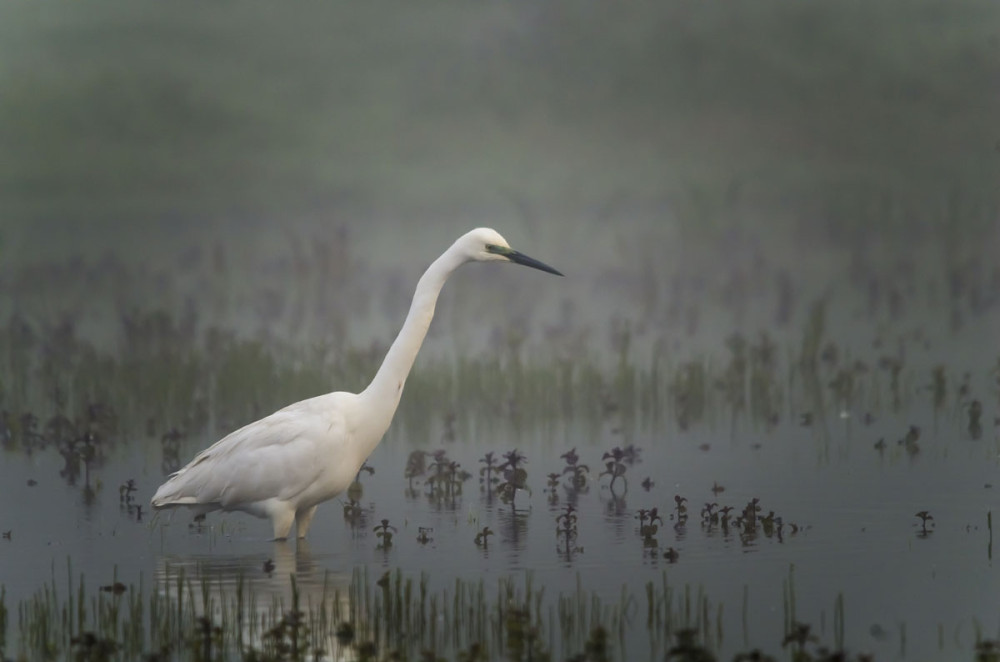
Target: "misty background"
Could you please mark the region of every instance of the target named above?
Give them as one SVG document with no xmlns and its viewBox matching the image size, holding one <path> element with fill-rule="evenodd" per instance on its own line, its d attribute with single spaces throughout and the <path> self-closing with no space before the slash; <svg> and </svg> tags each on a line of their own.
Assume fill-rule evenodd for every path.
<svg viewBox="0 0 1000 662">
<path fill-rule="evenodd" d="M 351 334 L 343 319 L 385 318 L 385 340 L 400 320 L 417 274 L 460 233 L 477 225 L 494 225 L 518 248 L 549 262 L 572 276 L 546 308 L 552 324 L 605 326 L 614 317 L 636 324 L 680 324 L 677 318 L 649 319 L 653 310 L 684 307 L 684 300 L 719 300 L 741 326 L 759 305 L 732 312 L 763 263 L 797 284 L 799 301 L 821 295 L 859 271 L 902 268 L 938 273 L 942 260 L 986 259 L 1000 244 L 997 228 L 1000 164 L 1000 6 L 988 0 L 859 2 L 763 0 L 750 3 L 452 2 L 311 3 L 41 3 L 13 0 L 0 4 L 0 251 L 6 296 L 17 310 L 75 308 L 82 323 L 134 305 L 179 312 L 217 287 L 236 298 L 208 305 L 235 327 L 272 326 L 296 288 L 287 274 L 308 270 L 316 328 Z M 507 290 L 530 289 L 533 282 L 501 270 L 468 277 L 477 285 L 449 287 L 468 300 L 500 298 L 523 319 Z M 314 327 L 294 319 L 278 334 L 292 337 Z M 62 265 L 62 275 L 31 271 L 42 264 Z M 474 302 L 455 314 L 474 317 Z"/>
</svg>

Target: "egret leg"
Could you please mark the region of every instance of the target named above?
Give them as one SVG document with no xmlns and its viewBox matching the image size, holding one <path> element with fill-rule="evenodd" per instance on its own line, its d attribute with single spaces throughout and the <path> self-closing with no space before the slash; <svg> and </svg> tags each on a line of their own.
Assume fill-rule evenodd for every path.
<svg viewBox="0 0 1000 662">
<path fill-rule="evenodd" d="M 275 540 L 286 540 L 293 524 L 295 520 L 295 512 L 290 509 L 283 509 L 271 513 L 271 516 Z"/>
<path fill-rule="evenodd" d="M 296 512 L 297 537 L 300 539 L 304 539 L 310 526 L 318 506 L 315 505 L 306 509 Z"/>
</svg>

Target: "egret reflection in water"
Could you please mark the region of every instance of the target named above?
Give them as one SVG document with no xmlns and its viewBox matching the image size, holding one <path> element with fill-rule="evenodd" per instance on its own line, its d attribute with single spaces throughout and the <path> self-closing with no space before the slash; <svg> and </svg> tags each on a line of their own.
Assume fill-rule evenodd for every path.
<svg viewBox="0 0 1000 662">
<path fill-rule="evenodd" d="M 316 627 L 313 640 L 331 660 L 345 659 L 347 651 L 332 634 L 338 624 L 348 620 L 351 573 L 332 571 L 313 555 L 307 542 L 303 540 L 294 545 L 276 540 L 270 548 L 247 554 L 212 553 L 208 554 L 161 555 L 156 558 L 155 571 L 156 591 L 169 601 L 171 610 L 188 612 L 180 607 L 191 609 L 195 618 L 205 617 L 210 624 L 238 623 L 238 633 L 230 629 L 225 635 L 240 638 L 243 648 L 264 649 L 270 627 L 285 618 L 294 619 L 296 610 L 306 615 L 325 614 L 329 616 L 328 627 Z"/>
</svg>

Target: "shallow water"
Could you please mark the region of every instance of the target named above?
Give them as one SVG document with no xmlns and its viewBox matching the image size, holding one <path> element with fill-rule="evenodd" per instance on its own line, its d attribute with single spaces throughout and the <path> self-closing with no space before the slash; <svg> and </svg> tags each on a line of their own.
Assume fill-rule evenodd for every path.
<svg viewBox="0 0 1000 662">
<path fill-rule="evenodd" d="M 992 506 L 997 444 L 993 430 L 977 441 L 969 439 L 958 416 L 935 422 L 929 416 L 882 416 L 868 426 L 859 421 L 861 412 L 843 412 L 822 430 L 790 421 L 766 433 L 703 429 L 681 433 L 672 426 L 631 432 L 628 442 L 641 449 L 640 460 L 626 469 L 627 488 L 608 489 L 609 477 L 590 476 L 586 491 L 574 494 L 562 478 L 553 498 L 546 492 L 544 475 L 564 467 L 560 455 L 575 446 L 582 462 L 599 468 L 603 451 L 622 444 L 620 431 L 593 441 L 594 432 L 568 422 L 546 430 L 495 430 L 432 445 L 474 473 L 484 452 L 517 449 L 526 456 L 530 491 L 517 493 L 514 508 L 486 494 L 474 476 L 455 497 L 431 498 L 420 479 L 411 494 L 403 475 L 412 442 L 398 429 L 369 458 L 375 474 L 362 476 L 361 521 L 350 525 L 338 500 L 322 506 L 307 543 L 271 543 L 268 523 L 238 514 L 215 515 L 195 529 L 184 512 L 159 517 L 151 527 L 147 506 L 141 520 L 121 504 L 116 484 L 132 476 L 139 486 L 134 503 L 145 504 L 162 476 L 155 444 L 124 445 L 92 481 L 96 488 L 89 502 L 56 477 L 63 463 L 44 451 L 29 457 L 7 453 L 0 474 L 4 504 L 30 504 L 29 508 L 6 508 L 3 529 L 11 531 L 2 577 L 9 605 L 26 598 L 53 574 L 63 580 L 67 560 L 92 583 L 154 581 L 169 594 L 169 570 L 231 586 L 246 577 L 260 594 L 289 601 L 288 573 L 295 572 L 306 602 L 321 602 L 325 586 L 346 587 L 358 566 L 367 568 L 371 581 L 388 569 L 418 578 L 425 572 L 431 586 L 446 589 L 457 579 L 493 585 L 500 577 L 530 572 L 551 599 L 581 587 L 616 605 L 625 586 L 635 599 L 624 642 L 633 652 L 651 646 L 643 621 L 646 582 L 667 582 L 682 593 L 685 587 L 708 599 L 719 652 L 725 655 L 754 646 L 773 650 L 783 637 L 792 589 L 795 619 L 811 624 L 824 641 L 832 642 L 835 602 L 843 599 L 843 644 L 850 650 L 876 652 L 880 659 L 926 659 L 970 650 L 977 636 L 995 636 L 1000 616 L 987 515 Z M 703 523 L 700 511 L 706 501 L 741 508 L 754 497 L 785 520 L 783 534 L 744 536 Z M 568 556 L 555 537 L 556 517 L 569 501 L 577 508 L 577 537 Z M 920 452 L 911 455 L 893 441 L 880 453 L 872 440 L 905 431 L 911 423 L 923 427 Z M 655 507 L 664 518 L 653 549 L 644 547 L 636 518 L 639 509 Z M 381 549 L 373 528 L 384 517 L 396 528 L 391 549 Z M 688 521 L 679 527 L 673 502 L 676 494 L 687 497 Z M 188 457 L 213 439 L 185 439 L 180 456 Z M 916 511 L 932 512 L 932 529 L 922 536 Z M 472 541 L 484 525 L 496 532 L 482 548 Z M 680 554 L 673 563 L 663 557 L 668 546 Z M 429 542 L 417 542 L 420 527 L 428 528 Z M 262 568 L 269 558 L 276 564 L 270 574 Z M 654 483 L 647 491 L 639 483 L 648 476 Z M 713 496 L 713 484 L 726 488 Z"/>
<path fill-rule="evenodd" d="M 353 519 L 345 514 L 346 495 L 321 507 L 306 543 L 269 542 L 270 524 L 241 514 L 214 514 L 196 527 L 184 511 L 152 517 L 147 503 L 164 476 L 230 430 L 294 400 L 320 392 L 332 380 L 353 389 L 372 374 L 382 347 L 325 346 L 323 338 L 227 332 L 242 299 L 226 302 L 221 284 L 194 296 L 185 281 L 165 281 L 168 290 L 189 291 L 183 313 L 121 314 L 104 321 L 121 339 L 107 351 L 82 325 L 42 323 L 13 311 L 2 335 L 9 371 L 25 378 L 5 391 L 5 442 L 0 474 L 0 530 L 10 532 L 0 577 L 9 607 L 28 599 L 49 581 L 61 586 L 80 573 L 91 590 L 118 580 L 175 599 L 177 573 L 222 595 L 247 581 L 266 612 L 276 599 L 288 609 L 293 571 L 304 603 L 323 604 L 358 587 L 371 591 L 387 570 L 453 595 L 462 581 L 496 595 L 505 579 L 545 590 L 539 610 L 549 623 L 544 635 L 558 658 L 580 650 L 587 626 L 561 640 L 559 599 L 600 600 L 600 620 L 611 626 L 619 655 L 662 656 L 679 627 L 690 624 L 722 659 L 756 647 L 775 654 L 793 622 L 807 623 L 822 644 L 891 660 L 971 656 L 976 640 L 1000 636 L 991 524 L 999 453 L 995 306 L 974 311 L 960 298 L 948 306 L 966 314 L 963 324 L 935 313 L 942 272 L 930 268 L 898 317 L 851 286 L 840 288 L 823 303 L 799 303 L 784 326 L 769 321 L 776 294 L 767 288 L 751 296 L 743 318 L 715 298 L 730 278 L 723 273 L 702 299 L 692 291 L 678 294 L 707 331 L 669 323 L 670 296 L 645 314 L 660 324 L 611 321 L 606 339 L 571 340 L 592 331 L 591 323 L 567 313 L 558 332 L 506 319 L 477 299 L 477 287 L 518 302 L 524 321 L 546 305 L 510 291 L 510 284 L 560 288 L 564 280 L 517 280 L 523 274 L 495 271 L 481 279 L 467 266 L 443 297 L 428 346 L 418 359 L 390 433 L 371 456 Z M 397 272 L 363 271 L 372 291 L 353 323 L 387 337 L 405 305 Z M 404 478 L 410 452 L 440 450 L 471 474 L 456 494 L 431 496 L 426 475 Z M 499 462 L 515 448 L 526 458 L 527 490 L 518 490 L 512 507 L 478 480 L 487 451 Z M 83 447 L 57 442 L 59 417 L 112 419 L 87 473 Z M 705 503 L 732 508 L 734 519 L 753 498 L 781 524 L 749 534 L 704 517 Z M 603 455 L 618 447 L 639 449 L 612 490 Z M 642 300 L 596 290 L 590 305 L 640 314 Z M 670 626 L 647 626 L 649 586 L 669 598 Z M 574 448 L 589 471 L 584 489 L 571 489 L 563 455 Z M 611 277 L 598 269 L 566 281 L 570 297 Z M 567 503 L 575 507 L 576 535 L 568 544 L 556 534 Z M 647 542 L 640 533 L 639 512 L 656 508 L 662 520 Z M 795 290 L 812 302 L 823 280 L 802 278 Z M 375 528 L 384 518 L 393 529 L 392 545 L 384 549 Z M 494 350 L 480 353 L 462 345 L 479 336 Z M 279 270 L 277 285 L 296 292 L 295 277 Z M 38 415 L 34 442 L 19 414 Z M 736 318 L 767 332 L 740 335 Z M 687 520 L 681 523 L 675 496 L 685 497 Z M 119 488 L 131 479 L 136 482 L 127 504 Z M 485 526 L 493 532 L 484 546 L 474 541 Z M 560 474 L 554 492 L 546 486 L 549 473 Z M 979 405 L 978 428 L 972 425 L 973 401 Z M 59 302 L 59 278 L 47 295 Z M 917 512 L 932 516 L 924 530 Z"/>
</svg>

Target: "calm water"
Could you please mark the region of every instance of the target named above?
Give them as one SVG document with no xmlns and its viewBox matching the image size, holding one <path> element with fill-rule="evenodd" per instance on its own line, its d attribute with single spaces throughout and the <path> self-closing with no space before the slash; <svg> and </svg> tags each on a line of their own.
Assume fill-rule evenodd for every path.
<svg viewBox="0 0 1000 662">
<path fill-rule="evenodd" d="M 120 422 L 112 444 L 88 476 L 66 474 L 69 465 L 50 443 L 25 453 L 8 428 L 0 473 L 1 583 L 9 606 L 28 598 L 54 577 L 64 586 L 68 563 L 93 589 L 117 579 L 173 595 L 176 572 L 223 587 L 248 579 L 258 593 L 288 602 L 293 571 L 310 605 L 364 571 L 368 588 L 388 569 L 440 590 L 481 579 L 489 592 L 507 577 L 545 587 L 545 609 L 579 590 L 623 611 L 623 652 L 643 656 L 670 643 L 645 627 L 646 584 L 673 587 L 673 610 L 702 609 L 721 658 L 754 648 L 777 653 L 790 620 L 809 623 L 823 644 L 843 646 L 887 660 L 970 656 L 976 639 L 1000 636 L 1000 608 L 990 526 L 998 460 L 996 331 L 999 280 L 986 269 L 968 271 L 949 299 L 932 247 L 837 288 L 824 305 L 815 304 L 836 264 L 800 266 L 787 321 L 774 319 L 783 297 L 774 277 L 783 258 L 765 254 L 753 270 L 738 262 L 694 285 L 699 263 L 656 274 L 661 293 L 648 300 L 637 272 L 599 262 L 574 278 L 540 280 L 500 269 L 467 267 L 447 286 L 427 345 L 409 382 L 395 424 L 371 457 L 353 523 L 345 515 L 343 498 L 322 506 L 306 544 L 271 542 L 269 523 L 238 514 L 214 515 L 195 528 L 186 512 L 151 519 L 147 501 L 167 473 L 236 426 L 341 380 L 348 389 L 363 383 L 382 356 L 380 341 L 353 351 L 350 337 L 392 337 L 419 268 L 359 267 L 357 275 L 344 274 L 336 296 L 319 288 L 324 253 L 295 267 L 280 255 L 210 277 L 213 261 L 198 257 L 184 278 L 172 279 L 176 264 L 133 274 L 133 294 L 114 293 L 120 277 L 106 266 L 39 269 L 34 280 L 11 278 L 12 290 L 31 283 L 33 297 L 18 296 L 2 335 L 9 372 L 26 380 L 5 382 L 8 420 L 37 411 L 39 435 L 53 435 L 48 420 L 61 410 L 82 417 L 92 397 L 114 409 Z M 410 452 L 441 450 L 471 475 L 452 498 L 429 498 L 425 475 L 410 486 L 404 476 Z M 479 484 L 480 459 L 517 450 L 527 458 L 528 489 L 517 492 L 513 508 Z M 702 518 L 707 502 L 739 512 L 753 499 L 782 522 L 779 530 L 747 537 Z M 46 302 L 70 302 L 80 282 L 87 283 L 96 306 L 79 312 L 79 324 L 44 322 Z M 180 306 L 163 316 L 138 317 L 114 297 L 152 292 Z M 284 311 L 260 331 L 244 314 L 268 302 L 267 284 L 289 293 Z M 616 447 L 639 449 L 612 491 L 603 455 Z M 573 449 L 590 470 L 584 490 L 570 490 L 563 455 Z M 567 503 L 575 506 L 577 534 L 568 552 L 556 524 Z M 662 519 L 650 542 L 643 541 L 637 514 L 656 507 Z M 346 314 L 353 328 L 332 341 L 313 329 Z M 572 262 L 563 249 L 542 245 L 536 254 L 559 267 Z M 373 528 L 384 518 L 394 529 L 392 547 L 383 550 Z M 133 508 L 122 505 L 119 487 L 134 479 Z M 484 547 L 473 542 L 485 526 L 494 532 Z M 726 296 L 742 277 L 746 288 L 731 302 Z M 676 510 L 676 496 L 686 498 L 686 522 Z M 549 473 L 561 474 L 553 495 L 546 486 Z M 720 261 L 730 246 L 725 240 L 714 248 Z M 930 514 L 926 531 L 916 514 Z M 815 368 L 801 367 L 813 351 Z"/>
<path fill-rule="evenodd" d="M 530 570 L 552 598 L 581 586 L 615 605 L 625 585 L 637 598 L 634 632 L 627 639 L 636 650 L 646 651 L 644 584 L 665 576 L 672 585 L 705 592 L 713 612 L 721 607 L 722 653 L 758 646 L 774 651 L 783 636 L 785 582 L 792 578 L 797 619 L 810 623 L 830 642 L 835 601 L 843 595 L 845 644 L 851 650 L 877 652 L 880 659 L 929 659 L 971 649 L 977 635 L 995 636 L 1000 620 L 987 514 L 995 502 L 996 442 L 993 430 L 973 442 L 957 416 L 937 423 L 915 406 L 908 416 L 883 416 L 865 426 L 856 411 L 827 422 L 826 431 L 789 422 L 768 433 L 705 429 L 682 433 L 669 424 L 657 431 L 638 431 L 627 441 L 641 449 L 640 461 L 627 468 L 628 489 L 612 491 L 592 474 L 587 491 L 573 496 L 563 480 L 553 501 L 545 491 L 545 474 L 562 470 L 560 455 L 575 446 L 582 461 L 597 469 L 603 452 L 623 442 L 613 432 L 593 442 L 594 433 L 567 422 L 547 431 L 496 431 L 433 445 L 474 473 L 483 452 L 519 449 L 527 458 L 531 492 L 516 495 L 516 509 L 484 494 L 474 476 L 454 499 L 430 499 L 421 480 L 410 495 L 403 474 L 413 442 L 397 429 L 369 459 L 376 473 L 362 476 L 361 522 L 350 525 L 338 500 L 324 505 L 307 544 L 270 542 L 268 523 L 240 515 L 211 516 L 202 529 L 189 529 L 190 518 L 181 512 L 150 527 L 148 512 L 139 520 L 121 506 L 117 485 L 132 477 L 139 484 L 135 502 L 144 505 L 162 477 L 159 454 L 145 441 L 126 444 L 92 481 L 97 490 L 89 501 L 57 477 L 63 462 L 48 451 L 31 457 L 6 453 L 0 472 L 6 539 L 2 579 L 9 605 L 27 597 L 54 574 L 63 581 L 67 559 L 94 584 L 164 577 L 167 568 L 233 584 L 242 573 L 261 591 L 289 600 L 288 573 L 296 572 L 307 600 L 320 601 L 323 584 L 346 587 L 355 568 L 365 566 L 373 580 L 385 570 L 400 568 L 407 577 L 428 573 L 432 587 L 447 588 L 456 578 L 493 584 L 497 578 Z M 786 522 L 783 534 L 743 540 L 737 533 L 703 525 L 699 512 L 706 501 L 742 508 L 754 496 Z M 578 509 L 577 551 L 567 556 L 556 541 L 556 517 L 571 499 Z M 635 517 L 639 509 L 657 507 L 666 519 L 657 536 L 659 551 L 644 549 Z M 922 427 L 919 453 L 912 455 L 894 441 L 913 423 Z M 384 517 L 397 529 L 391 549 L 381 550 L 372 528 Z M 673 512 L 675 493 L 688 498 L 689 519 L 680 527 Z M 915 512 L 928 509 L 934 517 L 930 535 L 922 535 Z M 213 438 L 186 439 L 182 455 L 187 458 Z M 472 541 L 484 525 L 496 532 L 484 550 Z M 880 436 L 892 440 L 882 453 L 872 446 Z M 670 546 L 680 554 L 672 564 L 661 553 Z M 430 542 L 417 542 L 419 527 L 428 527 Z M 270 577 L 261 568 L 268 558 L 276 564 Z M 648 477 L 655 483 L 647 491 L 639 482 Z M 713 484 L 726 490 L 713 496 Z"/>
</svg>

